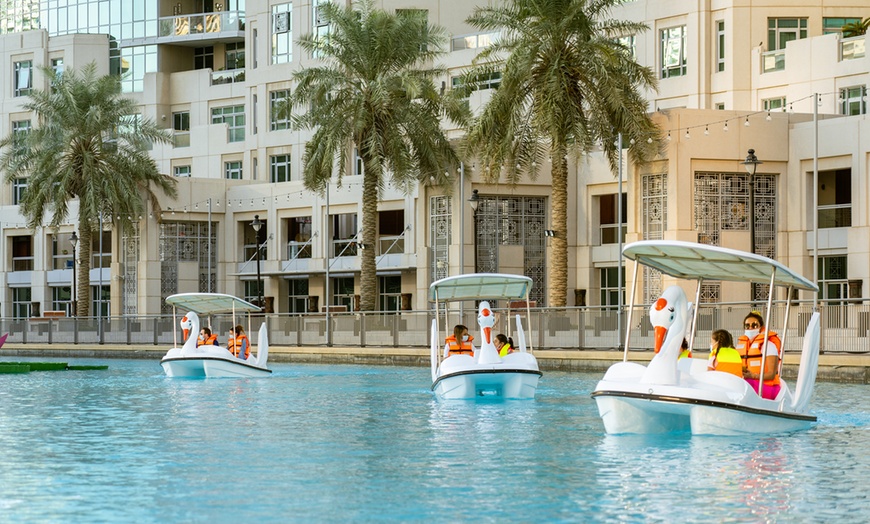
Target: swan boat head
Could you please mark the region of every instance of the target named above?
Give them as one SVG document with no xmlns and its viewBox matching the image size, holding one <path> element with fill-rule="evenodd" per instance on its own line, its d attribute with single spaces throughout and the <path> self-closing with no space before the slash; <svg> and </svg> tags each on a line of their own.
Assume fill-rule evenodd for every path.
<svg viewBox="0 0 870 524">
<path fill-rule="evenodd" d="M 480 328 L 482 336 L 480 343 L 480 349 L 476 354 L 475 358 L 479 364 L 488 364 L 500 362 L 500 358 L 494 344 L 494 340 L 493 329 L 496 322 L 495 314 L 488 301 L 481 301 L 478 310 L 478 324 Z"/>
<path fill-rule="evenodd" d="M 200 328 L 200 323 L 197 313 L 190 311 L 182 319 L 180 323 L 182 329 L 184 342 L 183 349 L 187 350 L 196 348 L 196 343 Z"/>
<path fill-rule="evenodd" d="M 678 285 L 672 285 L 666 289 L 650 308 L 650 319 L 655 331 L 655 354 L 644 375 L 642 382 L 671 384 L 676 382 L 676 365 L 681 349 L 681 345 L 686 333 L 688 310 L 688 303 L 684 292 Z"/>
</svg>

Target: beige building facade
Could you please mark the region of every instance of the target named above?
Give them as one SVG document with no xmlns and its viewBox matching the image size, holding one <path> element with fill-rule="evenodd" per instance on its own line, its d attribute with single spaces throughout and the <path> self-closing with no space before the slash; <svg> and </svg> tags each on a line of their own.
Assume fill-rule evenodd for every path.
<svg viewBox="0 0 870 524">
<path fill-rule="evenodd" d="M 3 24 L 19 30 L 0 35 L 0 135 L 37 125 L 22 107 L 28 89 L 48 87 L 39 67 L 78 68 L 94 60 L 102 72 L 125 73 L 124 90 L 140 104 L 143 114 L 174 133 L 175 143 L 152 149 L 161 172 L 178 177 L 179 197 L 142 216 L 133 236 L 114 230 L 108 215 L 94 245 L 92 310 L 110 316 L 158 314 L 166 310 L 161 298 L 176 292 L 213 291 L 257 298 L 257 252 L 267 308 L 278 313 L 321 311 L 326 304 L 353 311 L 358 303 L 361 164 L 354 153 L 347 157 L 348 176 L 319 195 L 305 189 L 301 179 L 303 150 L 310 133 L 295 131 L 273 111 L 292 88 L 291 72 L 314 62 L 294 42 L 304 33 L 328 31 L 312 2 L 146 2 L 129 13 L 113 2 L 80 0 L 75 10 L 46 2 L 37 22 Z M 660 0 L 628 2 L 613 12 L 614 17 L 645 21 L 651 30 L 623 39 L 639 61 L 659 73 L 659 90 L 647 97 L 667 143 L 662 157 L 644 165 L 625 164 L 621 198 L 616 175 L 595 155 L 570 159 L 569 305 L 616 305 L 624 288 L 618 272 L 620 231 L 626 240 L 665 238 L 698 241 L 764 253 L 811 276 L 817 254 L 824 299 L 859 298 L 870 294 L 870 233 L 868 215 L 866 85 L 870 76 L 865 37 L 843 39 L 838 28 L 865 15 L 860 2 L 780 3 L 715 2 L 687 10 L 685 3 Z M 548 305 L 549 176 L 513 185 L 484 183 L 472 158 L 455 175 L 456 185 L 448 190 L 425 183 L 409 188 L 388 187 L 380 196 L 376 249 L 381 310 L 427 309 L 426 290 L 434 279 L 476 270 L 527 274 L 535 280 L 535 302 Z M 43 311 L 69 310 L 73 255 L 69 238 L 76 229 L 74 207 L 68 223 L 58 231 L 25 229 L 17 207 L 27 179 L 6 184 L 0 200 L 0 284 L 6 290 L 0 301 L 3 317 L 39 316 Z M 430 23 L 446 27 L 451 39 L 442 61 L 450 73 L 441 80 L 447 90 L 495 34 L 478 33 L 464 22 L 474 4 L 420 1 L 381 1 L 384 9 L 425 9 Z M 709 285 L 705 289 L 705 301 L 747 301 L 750 287 Z M 741 162 L 751 148 L 760 160 L 753 186 Z M 485 103 L 498 78 L 471 95 L 472 108 Z M 648 301 L 664 284 L 647 274 L 642 285 Z M 250 225 L 255 217 L 265 224 L 257 234 Z M 474 193 L 479 198 L 476 211 L 468 203 Z M 449 129 L 450 136 L 461 139 L 462 129 Z M 813 217 L 819 220 L 817 250 Z M 750 241 L 750 220 L 754 220 L 755 239 Z"/>
</svg>

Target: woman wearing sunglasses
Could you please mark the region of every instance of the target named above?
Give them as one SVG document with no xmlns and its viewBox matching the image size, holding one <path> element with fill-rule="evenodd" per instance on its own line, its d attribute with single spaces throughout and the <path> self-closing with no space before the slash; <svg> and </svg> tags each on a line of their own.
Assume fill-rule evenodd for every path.
<svg viewBox="0 0 870 524">
<path fill-rule="evenodd" d="M 767 331 L 764 326 L 764 321 L 760 313 L 753 311 L 744 318 L 744 334 L 738 338 L 738 348 L 743 360 L 743 377 L 757 393 L 759 379 L 763 379 L 762 397 L 768 399 L 775 399 L 780 391 L 779 362 L 781 351 L 781 341 L 775 332 Z M 762 352 L 761 348 L 767 336 L 767 344 Z"/>
</svg>

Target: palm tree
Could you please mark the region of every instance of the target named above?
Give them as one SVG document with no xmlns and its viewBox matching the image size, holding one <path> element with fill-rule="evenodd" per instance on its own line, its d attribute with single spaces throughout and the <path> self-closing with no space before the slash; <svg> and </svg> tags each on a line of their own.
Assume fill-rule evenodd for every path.
<svg viewBox="0 0 870 524">
<path fill-rule="evenodd" d="M 516 184 L 525 173 L 534 179 L 545 162 L 552 161 L 551 229 L 556 232 L 551 241 L 552 251 L 549 306 L 566 306 L 567 284 L 567 154 L 574 153 L 586 154 L 600 147 L 615 170 L 618 154 L 615 139 L 619 132 L 632 139 L 631 154 L 638 160 L 648 158 L 656 152 L 660 143 L 657 129 L 648 115 L 643 89 L 656 89 L 655 75 L 651 70 L 637 64 L 617 38 L 636 34 L 649 29 L 644 24 L 610 19 L 609 12 L 621 0 L 509 0 L 498 7 L 477 7 L 466 22 L 486 31 L 499 31 L 500 35 L 493 45 L 479 54 L 472 69 L 466 76 L 466 87 L 501 70 L 501 83 L 467 133 L 467 148 L 484 166 L 483 173 L 486 181 L 498 181 L 503 175 L 509 184 Z"/>
<path fill-rule="evenodd" d="M 378 298 L 374 243 L 376 231 L 379 192 L 391 180 L 394 186 L 409 189 L 418 181 L 431 180 L 448 187 L 459 160 L 440 124 L 442 115 L 459 124 L 465 120 L 466 108 L 460 101 L 435 89 L 435 79 L 445 74 L 445 69 L 431 64 L 442 53 L 448 39 L 443 28 L 429 26 L 425 17 L 413 12 L 393 14 L 374 8 L 371 0 L 364 0 L 351 7 L 338 7 L 329 2 L 319 6 L 330 25 L 330 34 L 325 38 L 310 34 L 301 38 L 298 45 L 321 60 L 321 65 L 296 71 L 293 76 L 296 86 L 284 110 L 285 114 L 297 107 L 307 111 L 292 117 L 296 129 L 317 129 L 306 144 L 303 165 L 305 187 L 321 192 L 331 180 L 334 166 L 338 165 L 338 183 L 345 175 L 349 148 L 356 145 L 364 167 L 361 236 L 357 241 L 370 248 L 361 250 L 360 310 L 375 310 Z"/>
<path fill-rule="evenodd" d="M 0 141 L 0 171 L 5 172 L 6 183 L 27 176 L 27 188 L 20 204 L 20 211 L 31 229 L 41 226 L 46 215 L 51 215 L 48 226 L 56 231 L 67 219 L 71 200 L 78 199 L 78 234 L 80 241 L 77 289 L 73 315 L 89 316 L 91 242 L 101 216 L 112 217 L 116 226 L 129 232 L 134 221 L 142 216 L 147 197 L 158 209 L 154 187 L 172 198 L 176 196 L 175 179 L 160 173 L 148 152 L 154 142 L 168 143 L 172 138 L 149 120 L 140 119 L 135 102 L 122 96 L 120 78 L 112 75 L 99 76 L 94 62 L 77 71 L 68 69 L 58 76 L 48 67 L 41 72 L 52 79 L 50 90 L 33 90 L 24 108 L 35 115 L 39 126 L 22 136 L 12 133 Z"/>
<path fill-rule="evenodd" d="M 843 38 L 847 38 L 865 35 L 870 25 L 870 17 L 861 20 L 848 23 L 842 26 L 841 30 Z"/>
</svg>

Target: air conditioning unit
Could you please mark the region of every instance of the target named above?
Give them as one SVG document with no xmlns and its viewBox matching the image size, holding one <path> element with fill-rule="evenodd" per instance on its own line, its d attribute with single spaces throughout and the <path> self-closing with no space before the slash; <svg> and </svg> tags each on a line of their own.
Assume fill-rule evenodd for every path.
<svg viewBox="0 0 870 524">
<path fill-rule="evenodd" d="M 275 33 L 285 33 L 289 31 L 290 12 L 284 12 L 275 14 Z"/>
</svg>

